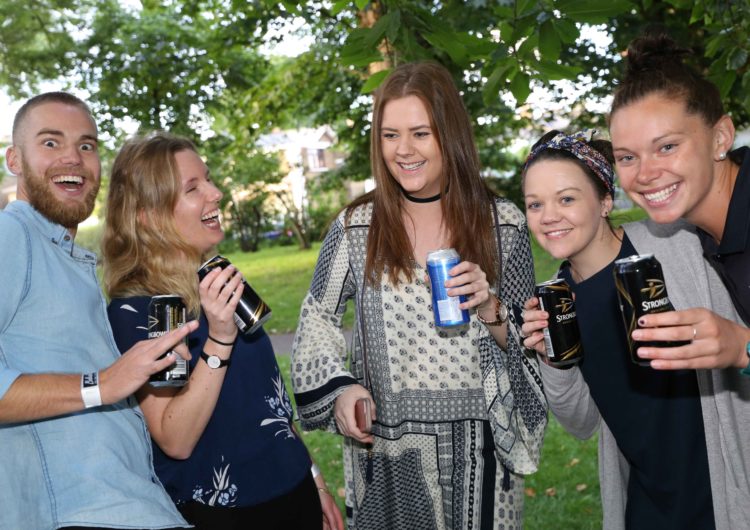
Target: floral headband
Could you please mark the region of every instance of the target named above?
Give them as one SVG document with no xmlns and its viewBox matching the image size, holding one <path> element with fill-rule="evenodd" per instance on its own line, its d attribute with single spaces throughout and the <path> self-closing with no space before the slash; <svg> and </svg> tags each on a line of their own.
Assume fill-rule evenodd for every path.
<svg viewBox="0 0 750 530">
<path fill-rule="evenodd" d="M 574 133 L 570 135 L 559 133 L 547 142 L 536 146 L 528 156 L 525 164 L 524 171 L 537 156 L 545 150 L 552 149 L 568 152 L 580 160 L 598 176 L 605 185 L 609 193 L 614 197 L 615 190 L 614 185 L 615 174 L 612 166 L 601 153 L 589 145 L 597 131 L 593 130 L 587 130 Z"/>
</svg>

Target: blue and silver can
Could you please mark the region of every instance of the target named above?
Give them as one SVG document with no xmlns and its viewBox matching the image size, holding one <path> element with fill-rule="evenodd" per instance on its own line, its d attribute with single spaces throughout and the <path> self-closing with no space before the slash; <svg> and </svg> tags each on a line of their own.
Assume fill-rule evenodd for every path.
<svg viewBox="0 0 750 530">
<path fill-rule="evenodd" d="M 445 282 L 451 277 L 448 271 L 460 262 L 460 257 L 454 248 L 433 251 L 427 254 L 427 268 L 431 284 L 433 310 L 435 318 L 435 324 L 440 327 L 450 327 L 468 324 L 470 320 L 469 311 L 461 309 L 458 305 L 466 301 L 465 296 L 448 296 Z"/>
</svg>

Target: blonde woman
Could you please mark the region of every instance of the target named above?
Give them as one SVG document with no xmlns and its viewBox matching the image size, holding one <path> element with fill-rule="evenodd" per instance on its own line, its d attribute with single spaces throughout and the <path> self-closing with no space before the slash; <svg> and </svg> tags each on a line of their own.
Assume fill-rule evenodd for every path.
<svg viewBox="0 0 750 530">
<path fill-rule="evenodd" d="M 224 529 L 254 528 L 343 529 L 341 516 L 321 477 L 292 425 L 292 410 L 268 336 L 261 329 L 250 335 L 239 335 L 232 316 L 242 291 L 241 274 L 233 267 L 213 269 L 199 284 L 196 270 L 223 237 L 218 208 L 221 193 L 211 181 L 208 169 L 190 141 L 162 133 L 131 140 L 122 148 L 113 165 L 103 246 L 106 290 L 112 299 L 107 312 L 119 347 L 124 352 L 132 343 L 147 337 L 148 304 L 152 295 L 177 294 L 183 298 L 190 314 L 199 319 L 200 326 L 189 339 L 191 374 L 188 384 L 180 388 L 144 386 L 136 393 L 152 436 L 156 472 L 184 517 L 199 529 Z"/>
</svg>

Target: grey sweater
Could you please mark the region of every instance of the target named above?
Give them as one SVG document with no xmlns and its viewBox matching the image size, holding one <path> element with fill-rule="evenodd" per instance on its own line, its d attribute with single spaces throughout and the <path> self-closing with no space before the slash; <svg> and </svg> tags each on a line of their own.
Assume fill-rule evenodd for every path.
<svg viewBox="0 0 750 530">
<path fill-rule="evenodd" d="M 750 529 L 750 377 L 741 376 L 736 368 L 719 370 L 697 370 L 697 374 L 708 454 L 710 478 L 717 530 Z M 553 414 L 569 433 L 583 439 L 590 437 L 599 429 L 599 466 L 604 530 L 624 530 L 629 466 L 620 452 L 612 433 L 602 419 L 579 369 L 560 370 L 541 364 L 541 371 L 546 396 Z M 624 225 L 628 236 L 639 253 L 653 253 L 662 265 L 670 299 L 677 309 L 705 307 L 728 319 L 740 322 L 727 292 L 717 274 L 703 258 L 698 238 L 688 224 L 661 225 L 648 221 Z"/>
</svg>

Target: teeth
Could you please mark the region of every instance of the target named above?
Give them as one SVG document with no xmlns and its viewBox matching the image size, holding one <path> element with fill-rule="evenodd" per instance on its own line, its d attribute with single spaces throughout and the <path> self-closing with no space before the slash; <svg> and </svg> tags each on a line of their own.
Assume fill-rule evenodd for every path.
<svg viewBox="0 0 750 530">
<path fill-rule="evenodd" d="M 653 202 L 661 202 L 667 199 L 677 188 L 677 184 L 668 187 L 655 193 L 643 193 L 643 195 L 648 201 Z"/>
<path fill-rule="evenodd" d="M 202 216 L 200 220 L 205 221 L 218 218 L 220 214 L 219 210 L 217 209 L 216 209 Z"/>
<path fill-rule="evenodd" d="M 561 230 L 558 230 L 550 232 L 547 232 L 546 235 L 548 237 L 557 237 L 565 234 L 570 231 L 568 230 L 570 229 L 565 229 Z"/>
<path fill-rule="evenodd" d="M 410 163 L 412 164 L 400 163 L 401 167 L 406 170 L 413 170 L 424 165 L 425 161 L 420 161 L 422 162 Z"/>
<path fill-rule="evenodd" d="M 81 184 L 83 183 L 83 179 L 81 176 L 73 175 L 61 175 L 52 178 L 53 182 L 58 183 L 68 183 Z"/>
</svg>

